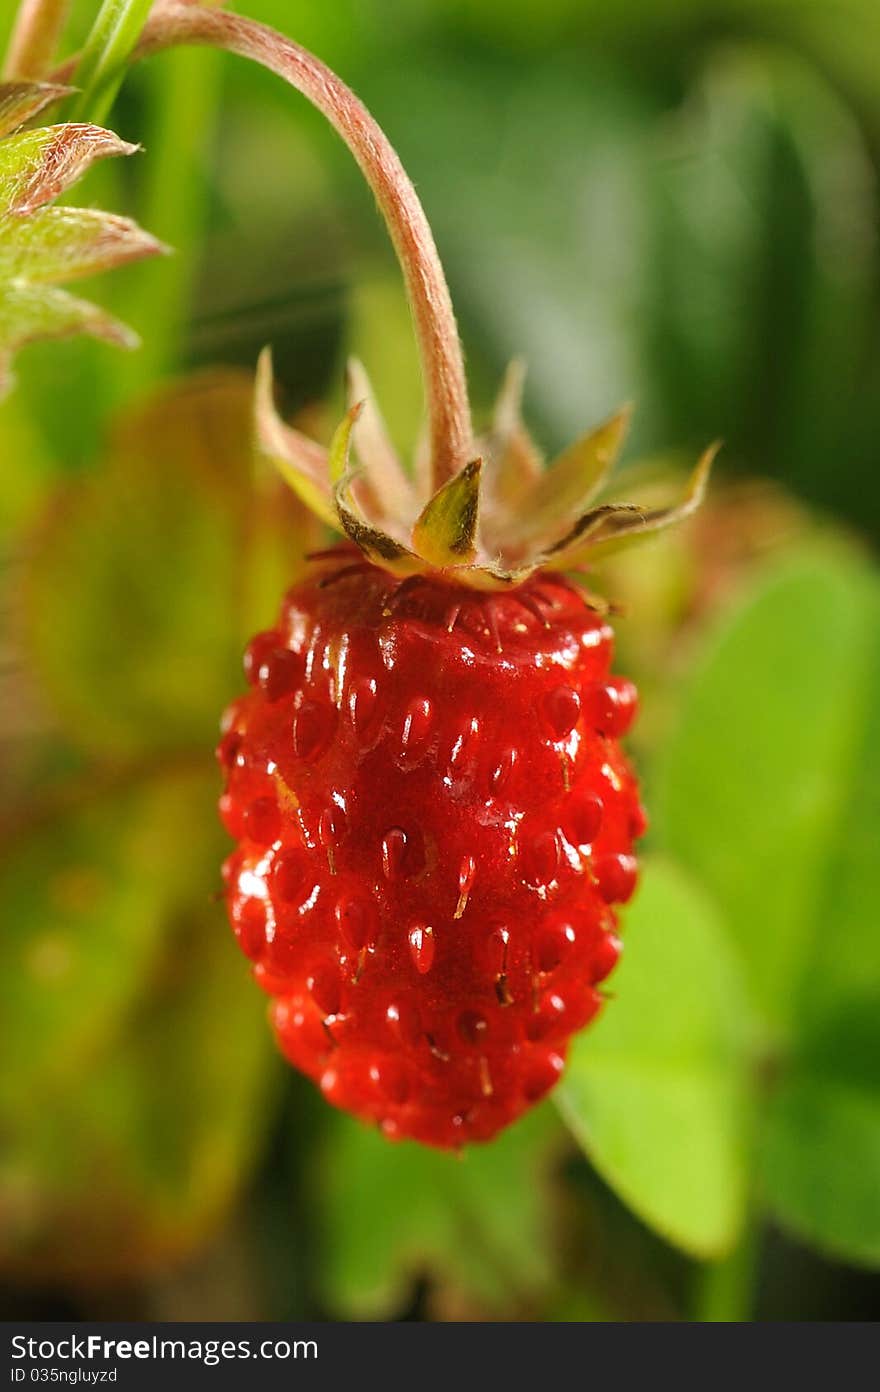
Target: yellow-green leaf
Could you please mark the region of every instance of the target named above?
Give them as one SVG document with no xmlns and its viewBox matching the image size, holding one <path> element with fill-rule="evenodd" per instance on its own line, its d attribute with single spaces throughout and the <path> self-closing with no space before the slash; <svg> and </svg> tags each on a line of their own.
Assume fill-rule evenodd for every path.
<svg viewBox="0 0 880 1392">
<path fill-rule="evenodd" d="M 201 375 L 170 387 L 119 423 L 102 465 L 58 495 L 30 546 L 24 575 L 28 658 L 45 700 L 76 744 L 118 755 L 126 752 L 186 747 L 210 748 L 221 711 L 242 685 L 240 650 L 252 632 L 273 622 L 280 597 L 301 571 L 304 553 L 318 541 L 318 525 L 270 471 L 256 479 L 252 455 L 252 377 L 229 371 Z"/>
<path fill-rule="evenodd" d="M 127 262 L 156 254 L 162 250 L 161 244 L 130 219 L 92 209 L 50 207 L 40 209 L 25 218 L 0 218 L 0 282 L 12 278 L 23 278 L 33 286 L 78 279 Z"/>
<path fill-rule="evenodd" d="M 123 348 L 135 348 L 139 342 L 138 335 L 98 306 L 53 287 L 33 287 L 24 282 L 9 282 L 0 292 L 0 399 L 4 394 L 10 382 L 10 365 L 13 351 L 36 341 L 64 338 L 79 334 L 85 334 Z"/>
<path fill-rule="evenodd" d="M 391 1146 L 382 1136 L 345 1116 L 329 1117 L 327 1141 L 320 1157 L 319 1218 L 324 1292 L 326 1303 L 343 1317 L 358 1319 L 387 1317 L 400 1307 L 410 1283 L 426 1274 L 476 1300 L 488 1311 L 509 1312 L 512 1299 L 527 1299 L 548 1286 L 551 1277 L 553 1236 L 546 1183 L 555 1153 L 565 1139 L 550 1107 L 539 1107 L 488 1145 L 469 1147 L 460 1157 L 405 1142 Z"/>
<path fill-rule="evenodd" d="M 748 1132 L 744 993 L 736 961 L 713 905 L 677 866 L 656 860 L 645 865 L 643 885 L 624 922 L 625 957 L 614 977 L 614 995 L 593 1027 L 574 1042 L 565 1077 L 556 1094 L 564 1117 L 604 1178 L 642 1218 L 674 1244 L 703 1259 L 723 1255 L 736 1240 L 744 1217 Z"/>
<path fill-rule="evenodd" d="M 211 1233 L 247 1176 L 272 1114 L 269 1103 L 271 1043 L 262 1002 L 249 986 L 220 905 L 210 901 L 224 841 L 215 818 L 215 779 L 208 773 L 158 773 L 149 782 L 85 801 L 79 816 L 64 813 L 9 850 L 2 871 L 4 892 L 15 915 L 1 982 L 4 1057 L 17 1060 L 0 1087 L 0 1208 L 8 1220 L 0 1225 L 0 1271 L 45 1279 L 130 1279 L 188 1254 Z"/>
</svg>

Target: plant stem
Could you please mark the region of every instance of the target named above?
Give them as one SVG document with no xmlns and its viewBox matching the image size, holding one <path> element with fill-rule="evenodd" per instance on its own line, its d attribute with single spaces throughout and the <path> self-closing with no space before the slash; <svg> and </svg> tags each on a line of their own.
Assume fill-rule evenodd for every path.
<svg viewBox="0 0 880 1392">
<path fill-rule="evenodd" d="M 41 80 L 50 69 L 69 11 L 69 0 L 21 0 L 9 44 L 3 69 L 4 80 Z"/>
<path fill-rule="evenodd" d="M 699 1270 L 694 1297 L 692 1318 L 699 1322 L 748 1322 L 754 1318 L 755 1291 L 760 1253 L 761 1235 L 757 1220 L 748 1221 L 738 1244 L 728 1256 L 720 1261 L 706 1264 Z"/>
<path fill-rule="evenodd" d="M 425 387 L 435 488 L 449 479 L 472 457 L 473 439 L 462 352 L 449 292 L 429 224 L 413 187 L 389 141 L 358 98 L 328 67 L 306 50 L 266 26 L 235 15 L 172 1 L 161 4 L 146 26 L 136 54 L 143 57 L 182 44 L 202 44 L 225 49 L 258 62 L 290 83 L 322 112 L 345 141 L 371 187 L 384 218 L 402 268 L 415 325 Z"/>
<path fill-rule="evenodd" d="M 126 65 L 138 41 L 154 0 L 104 0 L 83 49 L 74 79 L 80 90 L 72 114 L 74 120 L 88 119 L 97 123 L 104 122 L 112 106 L 125 74 Z"/>
</svg>

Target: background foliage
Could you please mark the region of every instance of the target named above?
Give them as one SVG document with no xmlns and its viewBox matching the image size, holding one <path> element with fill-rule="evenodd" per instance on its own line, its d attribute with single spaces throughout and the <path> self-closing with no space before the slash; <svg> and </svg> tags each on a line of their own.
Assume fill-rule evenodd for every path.
<svg viewBox="0 0 880 1392">
<path fill-rule="evenodd" d="M 559 1099 L 462 1161 L 385 1141 L 326 1107 L 273 1057 L 261 1009 L 214 896 L 225 840 L 216 825 L 211 754 L 219 711 L 241 684 L 238 658 L 248 632 L 265 625 L 311 538 L 302 515 L 252 464 L 247 441 L 250 375 L 258 348 L 271 340 L 290 408 L 332 421 L 347 350 L 364 358 L 400 443 L 414 442 L 422 407 L 408 320 L 392 255 L 349 157 L 307 106 L 264 74 L 208 53 L 173 53 L 131 74 L 111 120 L 144 154 L 94 169 L 83 188 L 94 204 L 124 211 L 176 249 L 174 257 L 128 267 L 89 285 L 89 296 L 138 329 L 145 346 L 130 357 L 85 341 L 30 348 L 18 361 L 19 388 L 0 408 L 3 615 L 0 890 L 6 921 L 0 947 L 0 1282 L 11 1314 L 183 1318 L 858 1318 L 872 1311 L 880 1262 L 880 589 L 872 552 L 880 525 L 880 13 L 872 0 L 481 1 L 474 3 L 251 0 L 240 7 L 303 40 L 352 82 L 396 142 L 431 216 L 463 326 L 476 405 L 485 409 L 508 356 L 529 359 L 528 416 L 549 450 L 630 397 L 638 403 L 631 492 L 659 490 L 710 436 L 727 440 L 713 497 L 701 520 L 608 567 L 603 584 L 631 610 L 619 625 L 620 666 L 640 682 L 646 707 L 634 744 L 653 818 L 642 887 L 624 922 L 627 951 L 602 1020 L 576 1045 Z M 77 0 L 67 40 L 81 42 L 96 5 Z"/>
</svg>

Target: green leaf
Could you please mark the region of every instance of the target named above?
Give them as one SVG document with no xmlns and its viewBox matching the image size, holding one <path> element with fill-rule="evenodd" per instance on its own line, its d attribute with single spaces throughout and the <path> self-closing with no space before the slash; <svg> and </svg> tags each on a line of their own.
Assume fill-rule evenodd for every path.
<svg viewBox="0 0 880 1392">
<path fill-rule="evenodd" d="M 97 159 L 135 153 L 137 147 L 101 127 L 82 124 L 63 123 L 10 136 L 0 141 L 0 215 L 23 217 L 57 198 L 79 179 Z"/>
<path fill-rule="evenodd" d="M 179 778 L 118 789 L 85 772 L 79 801 L 69 792 L 52 813 L 18 809 L 17 820 L 3 831 L 0 886 L 7 926 L 0 942 L 0 1050 L 5 1058 L 18 1060 L 15 1068 L 4 1069 L 0 1083 L 0 1106 L 45 1106 L 35 1086 L 61 1086 L 66 1079 L 78 1085 L 84 1068 L 116 1027 L 139 990 L 160 941 L 163 917 L 180 895 L 180 853 L 195 815 L 192 783 Z"/>
<path fill-rule="evenodd" d="M 817 914 L 831 842 L 852 804 L 851 778 L 867 677 L 865 637 L 874 625 L 868 572 L 858 559 L 833 548 L 791 557 L 766 572 L 710 639 L 680 698 L 676 728 L 665 741 L 655 780 L 654 825 L 661 844 L 695 872 L 715 898 L 743 959 L 754 1003 L 769 1034 L 783 1039 L 791 1026 L 802 974 L 822 917 Z"/>
<path fill-rule="evenodd" d="M 542 1106 L 485 1146 L 470 1147 L 460 1155 L 437 1152 L 408 1142 L 394 1143 L 344 1116 L 334 1116 L 319 1162 L 321 1207 L 321 1263 L 325 1298 L 332 1309 L 347 1318 L 382 1318 L 398 1310 L 414 1277 L 428 1274 L 457 1287 L 488 1309 L 508 1310 L 512 1299 L 529 1297 L 547 1283 L 551 1274 L 548 1196 L 543 1183 L 558 1135 L 551 1109 Z"/>
<path fill-rule="evenodd" d="M 827 1017 L 837 1018 L 846 1002 L 863 1000 L 866 989 L 880 986 L 880 876 L 877 837 L 880 826 L 880 574 L 853 576 L 858 586 L 862 627 L 859 637 L 859 680 L 849 695 L 853 737 L 850 742 L 848 761 L 838 771 L 842 791 L 838 800 L 836 826 L 823 860 L 824 883 L 813 912 L 814 930 L 811 953 L 801 982 L 800 1009 L 801 1028 L 808 1036 L 823 1034 Z M 880 1010 L 875 1020 L 880 1041 Z"/>
<path fill-rule="evenodd" d="M 824 885 L 815 908 L 813 948 L 802 977 L 794 1064 L 773 1104 L 765 1160 L 764 1188 L 777 1216 L 802 1238 L 846 1260 L 880 1265 L 880 1096 L 877 1073 L 880 1050 L 880 882 L 876 835 L 880 826 L 880 586 L 873 585 L 874 602 L 862 639 L 869 661 L 861 695 L 859 738 L 848 768 L 840 771 L 847 787 L 833 841 L 824 860 Z"/>
<path fill-rule="evenodd" d="M 575 1042 L 557 1097 L 562 1114 L 603 1177 L 635 1212 L 670 1241 L 700 1258 L 719 1257 L 735 1243 L 744 1215 L 748 1111 L 745 1090 L 743 1035 L 744 1003 L 738 971 L 712 905 L 678 868 L 662 860 L 645 866 L 643 884 L 625 922 L 626 952 L 614 979 L 615 995 L 596 1024 Z"/>
<path fill-rule="evenodd" d="M 109 156 L 133 153 L 137 148 L 98 126 L 67 123 L 6 136 L 0 140 L 0 397 L 9 383 L 9 365 L 14 351 L 37 340 L 86 333 L 124 347 L 134 347 L 138 338 L 104 311 L 52 287 L 51 282 L 84 275 L 158 252 L 161 246 L 129 220 L 95 212 L 45 207 L 71 186 L 96 160 Z M 39 109 L 58 89 L 18 84 L 0 88 L 0 122 L 4 126 Z"/>
<path fill-rule="evenodd" d="M 877 1060 L 880 1056 L 880 977 L 874 976 L 874 994 L 847 1003 L 844 1014 L 811 1037 L 774 1099 L 764 1148 L 763 1178 L 766 1195 L 777 1218 L 803 1240 L 834 1257 L 852 1263 L 880 1266 L 880 1096 L 877 1085 Z"/>
<path fill-rule="evenodd" d="M 252 630 L 273 621 L 281 593 L 296 578 L 315 531 L 296 500 L 272 476 L 264 487 L 253 475 L 251 440 L 252 383 L 248 374 L 228 372 L 203 376 L 168 390 L 128 419 L 116 433 L 105 466 L 58 496 L 33 547 L 25 582 L 29 622 L 28 636 L 35 673 L 72 738 L 104 755 L 183 746 L 209 750 L 222 709 L 242 686 L 239 654 Z"/>
<path fill-rule="evenodd" d="M 657 782 L 654 823 L 664 844 L 689 863 L 715 895 L 746 969 L 771 1085 L 767 1099 L 763 1189 L 772 1211 L 804 1239 L 851 1261 L 880 1261 L 880 1194 L 876 1182 L 880 1127 L 875 1061 L 880 1057 L 880 899 L 876 838 L 880 817 L 880 585 L 863 559 L 840 548 L 791 556 L 766 572 L 713 636 L 681 698 L 678 730 L 667 740 Z"/>
<path fill-rule="evenodd" d="M 91 209 L 42 208 L 24 219 L 0 219 L 0 278 L 14 277 L 25 278 L 33 287 L 87 276 L 158 252 L 160 248 L 156 240 L 129 219 Z"/>
<path fill-rule="evenodd" d="M 129 1278 L 186 1255 L 213 1230 L 249 1171 L 272 1115 L 269 1102 L 271 1044 L 262 1000 L 252 988 L 219 906 L 210 900 L 224 841 L 216 822 L 214 780 L 200 775 L 169 775 L 97 802 L 98 809 L 48 825 L 26 850 L 11 847 L 3 885 L 17 930 L 2 967 L 4 1057 L 16 1059 L 0 1094 L 4 1149 L 0 1169 L 0 1207 L 11 1216 L 0 1237 L 0 1268 L 57 1280 Z"/>
<path fill-rule="evenodd" d="M 135 348 L 139 340 L 136 334 L 97 306 L 53 287 L 35 286 L 10 281 L 5 284 L 0 295 L 0 398 L 4 393 L 9 381 L 9 365 L 13 351 L 40 340 L 63 338 L 79 334 L 86 334 L 123 348 Z"/>
</svg>

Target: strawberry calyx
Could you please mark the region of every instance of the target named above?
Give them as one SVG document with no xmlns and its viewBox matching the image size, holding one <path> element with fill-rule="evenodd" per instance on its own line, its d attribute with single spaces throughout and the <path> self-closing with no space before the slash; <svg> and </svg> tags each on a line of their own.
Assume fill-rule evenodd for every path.
<svg viewBox="0 0 880 1392">
<path fill-rule="evenodd" d="M 703 452 L 679 501 L 669 507 L 648 509 L 624 502 L 594 502 L 609 479 L 626 434 L 631 411 L 625 407 L 571 445 L 546 467 L 521 418 L 522 366 L 516 361 L 507 372 L 489 430 L 476 440 L 474 457 L 437 489 L 417 466 L 411 476 L 404 468 L 388 436 L 363 366 L 355 360 L 348 365 L 349 407 L 327 450 L 283 422 L 275 406 L 271 354 L 265 349 L 258 364 L 255 408 L 258 446 L 309 508 L 356 544 L 369 561 L 401 577 L 440 572 L 449 580 L 477 590 L 500 590 L 519 585 L 539 568 L 585 569 L 598 558 L 688 518 L 701 504 L 718 443 Z"/>
</svg>

